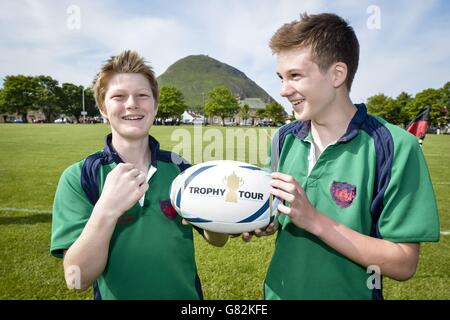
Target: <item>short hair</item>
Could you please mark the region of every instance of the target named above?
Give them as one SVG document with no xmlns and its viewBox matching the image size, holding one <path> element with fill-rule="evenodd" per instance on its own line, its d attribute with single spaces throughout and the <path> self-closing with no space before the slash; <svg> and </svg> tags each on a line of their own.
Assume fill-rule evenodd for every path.
<svg viewBox="0 0 450 320">
<path fill-rule="evenodd" d="M 101 68 L 100 72 L 96 76 L 93 82 L 93 88 L 95 100 L 98 107 L 101 111 L 105 111 L 105 104 L 104 106 L 105 97 L 109 81 L 115 74 L 126 73 L 135 73 L 142 74 L 149 81 L 155 104 L 155 109 L 157 108 L 159 97 L 159 87 L 152 67 L 148 64 L 145 61 L 136 51 L 126 50 L 115 56 L 111 56 Z"/>
<path fill-rule="evenodd" d="M 325 13 L 314 15 L 310 15 L 304 13 L 300 15 L 300 20 L 296 20 L 285 24 L 277 30 L 271 39 L 269 45 L 273 53 L 277 54 L 282 51 L 298 47 L 309 47 L 311 50 L 311 55 L 312 61 L 316 63 L 323 72 L 327 70 L 333 63 L 340 62 L 344 62 L 347 66 L 348 72 L 346 82 L 347 89 L 350 91 L 352 83 L 358 67 L 359 57 L 359 43 L 353 28 L 342 18 L 335 14 Z"/>
</svg>

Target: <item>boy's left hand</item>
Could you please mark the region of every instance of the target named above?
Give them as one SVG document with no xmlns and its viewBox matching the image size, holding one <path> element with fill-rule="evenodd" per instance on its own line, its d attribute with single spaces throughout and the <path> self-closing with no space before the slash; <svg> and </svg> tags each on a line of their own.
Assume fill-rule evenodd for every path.
<svg viewBox="0 0 450 320">
<path fill-rule="evenodd" d="M 253 235 L 257 237 L 274 235 L 273 234 L 277 231 L 278 227 L 278 221 L 275 217 L 274 221 L 269 224 L 266 228 L 262 229 L 257 229 L 251 232 L 246 232 L 242 233 L 242 238 L 245 242 L 249 242 L 251 239 Z M 240 234 L 236 234 L 238 235 L 233 235 L 235 236 L 239 236 Z"/>
</svg>

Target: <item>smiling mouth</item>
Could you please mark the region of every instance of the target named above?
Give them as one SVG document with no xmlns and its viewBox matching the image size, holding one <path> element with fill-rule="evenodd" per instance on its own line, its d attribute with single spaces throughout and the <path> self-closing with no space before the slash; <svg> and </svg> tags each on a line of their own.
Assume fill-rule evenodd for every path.
<svg viewBox="0 0 450 320">
<path fill-rule="evenodd" d="M 291 103 L 295 106 L 296 106 L 304 102 L 305 100 L 303 97 L 302 99 L 292 100 L 291 99 Z"/>
<path fill-rule="evenodd" d="M 140 120 L 144 118 L 144 116 L 140 115 L 126 115 L 128 116 L 123 116 L 122 119 L 125 120 Z"/>
</svg>

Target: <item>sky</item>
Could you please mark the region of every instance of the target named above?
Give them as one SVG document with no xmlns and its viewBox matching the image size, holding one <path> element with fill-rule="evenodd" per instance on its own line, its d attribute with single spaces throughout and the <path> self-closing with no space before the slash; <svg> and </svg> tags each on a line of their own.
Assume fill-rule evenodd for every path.
<svg viewBox="0 0 450 320">
<path fill-rule="evenodd" d="M 316 0 L 198 0 L 109 1 L 105 0 L 90 1 L 72 0 L 68 1 L 40 0 L 0 0 L 0 87 L 6 75 L 50 75 L 61 83 L 68 82 L 88 87 L 104 61 L 125 49 L 136 49 L 153 67 L 157 75 L 161 74 L 172 64 L 183 57 L 194 54 L 205 54 L 240 70 L 265 90 L 290 112 L 291 108 L 287 100 L 279 96 L 280 81 L 276 74 L 276 59 L 267 44 L 273 34 L 282 24 L 298 19 L 301 13 L 333 12 L 345 18 L 354 29 L 360 43 L 360 62 L 351 93 L 352 100 L 356 103 L 365 101 L 370 96 L 380 93 L 395 97 L 403 90 L 413 95 L 427 88 L 440 88 L 450 80 L 450 1 L 444 0 L 375 1 L 353 0 L 330 1 Z"/>
</svg>

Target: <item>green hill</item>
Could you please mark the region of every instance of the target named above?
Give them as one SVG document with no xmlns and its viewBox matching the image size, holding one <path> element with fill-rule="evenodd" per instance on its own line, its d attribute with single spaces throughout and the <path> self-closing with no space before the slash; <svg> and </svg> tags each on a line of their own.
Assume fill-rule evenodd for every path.
<svg viewBox="0 0 450 320">
<path fill-rule="evenodd" d="M 182 91 L 187 105 L 190 109 L 202 109 L 204 100 L 207 96 L 208 92 L 218 86 L 226 86 L 236 95 L 242 99 L 247 98 L 259 98 L 268 103 L 274 101 L 272 97 L 242 72 L 235 68 L 205 55 L 191 55 L 179 60 L 169 67 L 158 79 L 160 86 L 167 85 L 173 85 Z"/>
</svg>

